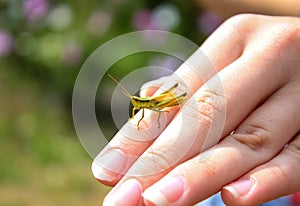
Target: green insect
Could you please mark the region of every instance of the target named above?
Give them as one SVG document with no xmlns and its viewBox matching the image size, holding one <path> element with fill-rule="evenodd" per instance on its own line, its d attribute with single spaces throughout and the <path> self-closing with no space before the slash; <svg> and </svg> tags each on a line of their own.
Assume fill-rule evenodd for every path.
<svg viewBox="0 0 300 206">
<path fill-rule="evenodd" d="M 108 75 L 123 91 L 125 95 L 129 97 L 133 106 L 132 113 L 132 117 L 130 118 L 134 118 L 135 112 L 136 111 L 142 109 L 142 116 L 139 120 L 137 124 L 137 128 L 139 131 L 139 125 L 142 120 L 144 117 L 144 109 L 148 109 L 159 113 L 158 118 L 158 128 L 160 128 L 160 117 L 162 112 L 169 112 L 167 111 L 162 111 L 162 109 L 182 104 L 186 99 L 186 97 L 187 93 L 184 93 L 176 97 L 172 91 L 173 90 L 177 87 L 178 87 L 178 83 L 176 83 L 169 89 L 156 96 L 150 97 L 142 97 L 132 96 L 116 79 L 109 74 Z"/>
</svg>

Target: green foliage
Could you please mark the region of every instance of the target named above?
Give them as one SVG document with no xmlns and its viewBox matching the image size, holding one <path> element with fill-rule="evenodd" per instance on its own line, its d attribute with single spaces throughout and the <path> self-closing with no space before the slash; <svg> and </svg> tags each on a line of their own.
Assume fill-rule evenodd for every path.
<svg viewBox="0 0 300 206">
<path fill-rule="evenodd" d="M 178 22 L 168 29 L 199 43 L 204 36 L 197 28 L 197 10 L 194 4 L 183 1 L 121 0 L 82 1 L 66 0 L 62 1 L 38 0 L 0 0 L 0 83 L 0 138 L 1 142 L 0 157 L 0 205 L 75 205 L 94 205 L 99 203 L 109 189 L 99 185 L 93 178 L 90 171 L 91 160 L 84 151 L 77 138 L 72 125 L 71 108 L 71 97 L 74 83 L 81 66 L 90 54 L 102 44 L 111 39 L 125 33 L 143 29 L 158 29 L 157 24 L 162 22 L 149 23 L 147 18 L 152 15 L 162 6 L 171 6 L 179 17 Z M 117 78 L 125 75 L 134 69 L 148 65 L 151 58 L 159 58 L 150 52 L 129 56 L 116 63 L 111 69 L 118 68 L 119 73 L 113 76 Z M 97 110 L 107 115 L 109 108 L 103 101 L 97 101 Z M 107 133 L 112 134 L 112 127 L 108 124 L 103 124 Z"/>
</svg>

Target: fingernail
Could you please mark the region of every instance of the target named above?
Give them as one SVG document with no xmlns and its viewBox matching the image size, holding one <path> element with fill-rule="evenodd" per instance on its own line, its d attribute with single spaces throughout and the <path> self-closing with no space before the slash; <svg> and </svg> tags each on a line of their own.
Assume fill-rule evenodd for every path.
<svg viewBox="0 0 300 206">
<path fill-rule="evenodd" d="M 115 190 L 114 190 L 112 194 L 109 194 L 103 203 L 103 206 L 127 206 L 138 205 L 142 205 L 142 199 L 141 197 L 142 189 L 141 185 L 139 181 L 134 179 L 129 179 L 123 183 Z"/>
<path fill-rule="evenodd" d="M 91 170 L 92 168 L 92 172 L 95 178 L 99 180 L 111 182 L 115 180 L 116 178 L 116 174 L 110 173 L 109 171 L 105 171 L 101 166 L 99 166 L 97 162 L 93 162 L 92 165 Z"/>
<path fill-rule="evenodd" d="M 122 151 L 115 149 L 114 149 L 102 154 L 101 154 L 95 158 L 92 164 L 92 172 L 95 177 L 99 180 L 111 182 L 117 179 L 119 175 L 124 173 L 126 170 L 127 160 L 126 156 Z"/>
<path fill-rule="evenodd" d="M 224 189 L 230 192 L 235 198 L 239 198 L 247 194 L 251 189 L 253 185 L 253 180 L 251 179 L 243 179 L 241 180 L 240 180 L 230 184 L 230 185 L 224 187 L 223 189 Z"/>
<path fill-rule="evenodd" d="M 160 181 L 158 184 L 151 187 L 146 190 L 145 191 L 142 195 L 145 201 L 149 203 L 152 203 L 152 205 L 167 205 L 174 202 L 178 201 L 183 194 L 184 193 L 184 189 L 186 184 L 184 178 L 180 176 L 175 176 L 177 177 L 171 177 L 165 180 Z"/>
</svg>

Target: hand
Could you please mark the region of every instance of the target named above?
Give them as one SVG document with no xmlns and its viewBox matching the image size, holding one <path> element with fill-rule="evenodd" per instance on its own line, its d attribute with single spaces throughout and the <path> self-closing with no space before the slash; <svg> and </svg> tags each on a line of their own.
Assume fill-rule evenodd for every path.
<svg viewBox="0 0 300 206">
<path fill-rule="evenodd" d="M 151 121 L 156 122 L 157 115 L 154 111 L 145 115 L 139 132 L 132 121 L 128 122 L 116 135 L 110 143 L 96 158 L 92 166 L 93 173 L 100 182 L 109 185 L 117 184 L 107 197 L 104 204 L 129 205 L 151 205 L 191 205 L 207 198 L 221 190 L 224 202 L 229 205 L 256 205 L 300 190 L 300 88 L 300 19 L 289 17 L 272 17 L 256 15 L 239 15 L 228 20 L 212 34 L 192 57 L 198 69 L 205 67 L 200 60 L 203 53 L 209 58 L 218 72 L 216 74 L 205 72 L 203 82 L 194 74 L 195 70 L 182 66 L 174 73 L 181 78 L 182 83 L 189 85 L 192 95 L 181 110 L 177 113 L 179 107 L 171 108 L 169 113 L 163 115 L 165 129 L 157 129 L 157 125 L 150 126 Z M 165 82 L 173 81 L 175 74 L 170 77 L 164 78 L 151 84 L 161 86 Z M 153 94 L 154 90 L 150 88 L 144 94 Z"/>
</svg>

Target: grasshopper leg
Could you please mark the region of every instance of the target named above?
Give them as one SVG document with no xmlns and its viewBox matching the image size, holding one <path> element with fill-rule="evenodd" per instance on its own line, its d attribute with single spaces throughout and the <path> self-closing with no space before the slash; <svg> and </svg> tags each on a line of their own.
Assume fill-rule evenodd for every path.
<svg viewBox="0 0 300 206">
<path fill-rule="evenodd" d="M 139 125 L 142 120 L 144 117 L 144 108 L 142 108 L 142 116 L 139 120 L 137 124 L 137 128 L 139 131 Z"/>
<path fill-rule="evenodd" d="M 158 128 L 160 128 L 160 120 L 161 112 L 163 111 L 159 111 L 158 119 L 157 120 L 158 124 Z"/>
<path fill-rule="evenodd" d="M 133 119 L 135 115 L 135 111 L 138 109 L 134 108 L 132 110 L 132 115 L 129 119 L 129 120 Z"/>
<path fill-rule="evenodd" d="M 160 128 L 160 119 L 161 113 L 166 112 L 170 112 L 168 111 L 154 110 L 152 110 L 158 112 L 159 113 L 157 121 L 158 123 L 158 128 Z"/>
</svg>

